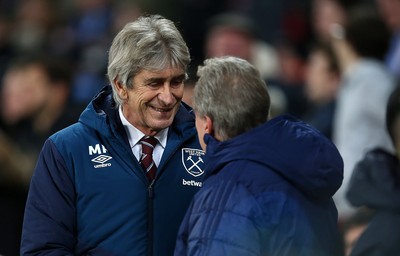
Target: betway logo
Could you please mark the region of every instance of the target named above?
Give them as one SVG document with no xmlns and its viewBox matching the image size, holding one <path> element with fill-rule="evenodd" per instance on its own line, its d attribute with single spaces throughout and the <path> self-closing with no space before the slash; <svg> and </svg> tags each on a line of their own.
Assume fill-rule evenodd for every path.
<svg viewBox="0 0 400 256">
<path fill-rule="evenodd" d="M 182 185 L 187 186 L 203 187 L 202 186 L 202 182 L 198 182 L 194 180 L 188 180 L 188 181 L 184 179 L 182 179 Z"/>
</svg>

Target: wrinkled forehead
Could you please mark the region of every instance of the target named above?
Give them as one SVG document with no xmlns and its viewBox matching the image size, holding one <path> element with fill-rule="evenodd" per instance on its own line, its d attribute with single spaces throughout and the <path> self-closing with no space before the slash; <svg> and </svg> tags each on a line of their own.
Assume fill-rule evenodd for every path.
<svg viewBox="0 0 400 256">
<path fill-rule="evenodd" d="M 165 70 L 166 69 L 180 69 L 186 71 L 186 64 L 183 63 L 182 60 L 178 59 L 177 57 L 170 54 L 169 54 L 150 53 L 140 64 L 140 69 L 143 70 L 147 70 L 156 72 Z"/>
<path fill-rule="evenodd" d="M 143 69 L 139 72 L 137 74 L 135 77 L 135 80 L 151 81 L 166 80 L 174 80 L 178 79 L 183 81 L 186 79 L 187 75 L 184 69 L 171 67 L 170 66 L 166 68 L 159 70 L 147 69 Z"/>
</svg>

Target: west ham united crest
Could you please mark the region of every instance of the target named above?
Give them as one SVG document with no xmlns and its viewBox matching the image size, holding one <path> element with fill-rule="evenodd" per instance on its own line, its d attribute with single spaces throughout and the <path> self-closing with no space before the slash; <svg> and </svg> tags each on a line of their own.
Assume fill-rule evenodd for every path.
<svg viewBox="0 0 400 256">
<path fill-rule="evenodd" d="M 204 172 L 204 160 L 203 160 L 205 153 L 204 151 L 197 149 L 187 148 L 183 148 L 182 151 L 182 161 L 183 165 L 188 173 L 195 177 L 197 177 L 203 174 Z"/>
</svg>

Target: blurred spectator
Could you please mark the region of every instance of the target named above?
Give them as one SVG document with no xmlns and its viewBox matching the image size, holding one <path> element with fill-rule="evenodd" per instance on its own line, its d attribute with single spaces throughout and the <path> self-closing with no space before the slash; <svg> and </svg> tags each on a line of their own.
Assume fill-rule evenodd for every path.
<svg viewBox="0 0 400 256">
<path fill-rule="evenodd" d="M 112 22 L 111 18 L 112 10 L 109 0 L 74 0 L 75 5 L 76 9 L 72 21 L 72 25 L 74 29 L 75 34 L 75 38 L 79 45 L 83 47 L 92 43 L 98 42 L 99 40 L 108 39 L 108 32 Z"/>
<path fill-rule="evenodd" d="M 347 193 L 348 200 L 356 207 L 367 207 L 375 211 L 373 216 L 367 227 L 355 244 L 353 249 L 350 255 L 355 256 L 381 255 L 386 256 L 398 255 L 400 251 L 400 164 L 400 86 L 392 94 L 389 99 L 387 106 L 387 113 L 386 117 L 387 127 L 396 149 L 396 154 L 394 155 L 390 152 L 379 148 L 369 151 L 364 157 L 356 166 L 351 179 Z"/>
<path fill-rule="evenodd" d="M 345 8 L 342 4 L 343 1 L 339 0 L 313 0 L 312 3 L 312 18 L 311 16 L 313 26 L 313 30 L 316 40 L 321 41 L 329 41 L 331 37 L 330 34 L 331 24 L 338 24 L 343 25 L 345 20 L 346 12 Z"/>
<path fill-rule="evenodd" d="M 50 56 L 44 56 L 43 55 L 28 55 L 15 60 L 13 62 L 7 70 L 4 77 L 1 94 L 1 112 L 2 128 L 12 142 L 10 143 L 22 151 L 35 162 L 43 143 L 48 136 L 57 130 L 66 126 L 77 120 L 79 107 L 69 105 L 71 75 L 69 66 L 60 58 L 54 59 Z M 28 184 L 33 166 L 31 166 L 22 172 L 23 182 Z"/>
<path fill-rule="evenodd" d="M 347 15 L 348 11 L 356 6 L 369 1 L 367 0 L 312 0 L 312 13 L 311 20 L 313 28 L 312 27 L 315 40 L 320 41 L 331 41 L 331 30 L 333 24 L 344 25 L 347 19 Z"/>
<path fill-rule="evenodd" d="M 303 118 L 308 108 L 307 98 L 305 94 L 305 89 L 306 61 L 309 53 L 310 33 L 311 31 L 309 23 L 309 1 L 297 1 L 286 0 L 286 6 L 282 16 L 280 24 L 276 24 L 281 28 L 280 36 L 274 41 L 274 45 L 277 52 L 279 72 L 275 79 L 268 81 L 269 85 L 279 89 L 285 94 L 287 104 L 285 112 L 299 118 Z"/>
<path fill-rule="evenodd" d="M 116 35 L 126 24 L 136 19 L 143 14 L 140 6 L 137 4 L 131 1 L 127 0 L 128 1 L 120 1 L 114 5 L 112 15 L 111 34 L 110 36 Z"/>
<path fill-rule="evenodd" d="M 309 1 L 299 0 L 286 0 L 287 6 L 282 15 L 281 27 L 281 31 L 280 35 L 275 42 L 279 42 L 280 39 L 285 39 L 289 41 L 293 44 L 297 46 L 305 45 L 309 44 L 311 38 L 310 37 L 311 30 L 309 18 Z"/>
<path fill-rule="evenodd" d="M 65 64 L 61 58 L 52 59 L 49 55 L 45 56 L 35 54 L 22 57 L 12 61 L 4 76 L 1 94 L 0 152 L 0 202 L 0 255 L 19 255 L 19 248 L 23 215 L 27 190 L 37 157 L 45 139 L 55 131 L 68 125 L 77 120 L 78 108 L 75 112 L 74 107 L 69 105 L 70 85 L 71 75 L 69 67 L 64 65 Z"/>
<path fill-rule="evenodd" d="M 374 212 L 373 210 L 366 208 L 360 208 L 349 218 L 343 224 L 342 230 L 343 230 L 344 256 L 350 256 L 353 248 L 362 234 L 368 226 L 371 219 L 372 219 Z"/>
<path fill-rule="evenodd" d="M 252 63 L 260 71 L 261 75 L 264 79 L 269 79 L 275 77 L 278 71 L 278 65 L 276 52 L 274 48 L 268 44 L 258 39 L 256 26 L 250 17 L 234 13 L 223 13 L 211 18 L 208 23 L 208 31 L 205 42 L 205 58 L 227 56 L 235 56 L 246 60 Z"/>
<path fill-rule="evenodd" d="M 376 0 L 382 17 L 386 24 L 390 29 L 392 33 L 391 43 L 386 58 L 386 63 L 390 71 L 400 80 L 400 0 Z"/>
<path fill-rule="evenodd" d="M 266 81 L 275 80 L 279 72 L 279 62 L 276 50 L 270 45 L 258 38 L 258 28 L 251 18 L 237 13 L 221 13 L 209 19 L 208 24 L 208 28 L 204 48 L 206 58 L 226 56 L 232 56 L 241 58 L 246 60 L 253 64 L 259 71 L 261 75 Z M 270 89 L 272 95 L 277 97 L 271 97 L 271 114 L 275 116 L 285 111 L 287 105 L 286 96 L 280 88 L 274 87 L 272 83 Z"/>
<path fill-rule="evenodd" d="M 374 11 L 368 7 L 357 7 L 350 12 L 344 27 L 337 25 L 332 43 L 341 68 L 342 80 L 337 100 L 334 122 L 333 139 L 344 160 L 344 179 L 341 187 L 334 197 L 339 212 L 339 216 L 342 220 L 350 215 L 354 210 L 346 200 L 345 195 L 352 172 L 356 163 L 361 160 L 366 151 L 379 146 L 390 151 L 394 150 L 389 137 L 385 129 L 385 106 L 389 96 L 395 86 L 395 81 L 384 65 L 383 58 L 387 50 L 390 34 L 386 26 Z"/>
<path fill-rule="evenodd" d="M 16 7 L 15 16 L 12 33 L 12 43 L 18 51 L 22 53 L 32 51 L 47 49 L 50 36 L 54 28 L 57 24 L 57 16 L 55 11 L 54 13 L 55 6 L 55 2 L 50 0 L 20 0 Z"/>
<path fill-rule="evenodd" d="M 340 71 L 336 57 L 330 44 L 325 42 L 318 42 L 312 49 L 309 56 L 306 77 L 305 89 L 306 95 L 310 104 L 309 109 L 304 119 L 310 124 L 319 130 L 330 139 L 332 138 L 333 119 L 335 107 L 337 91 L 338 91 L 340 82 Z"/>
<path fill-rule="evenodd" d="M 282 92 L 285 98 L 286 104 L 284 112 L 290 114 L 299 118 L 303 118 L 308 107 L 308 104 L 304 89 L 306 64 L 307 52 L 308 50 L 306 45 L 302 43 L 298 43 L 285 39 L 281 39 L 276 45 L 277 54 L 278 58 L 279 72 L 277 77 L 273 79 L 267 80 L 267 85 Z"/>
<path fill-rule="evenodd" d="M 107 62 L 107 52 L 113 35 L 110 34 L 113 24 L 113 10 L 110 0 L 75 0 L 75 11 L 69 23 L 73 39 L 73 52 L 75 56 L 76 66 L 72 86 L 72 97 L 75 102 L 86 104 L 101 88 L 107 84 L 106 72 Z"/>
<path fill-rule="evenodd" d="M 49 56 L 35 55 L 29 55 L 16 59 L 11 63 L 4 76 L 1 94 L 1 116 L 1 127 L 0 146 L 2 153 L 0 160 L 3 167 L 1 176 L 6 177 L 13 177 L 12 181 L 17 184 L 27 187 L 29 183 L 34 164 L 39 153 L 43 143 L 48 136 L 57 130 L 66 126 L 77 120 L 81 107 L 70 104 L 70 67 L 66 66 L 60 58 L 55 59 Z"/>
</svg>

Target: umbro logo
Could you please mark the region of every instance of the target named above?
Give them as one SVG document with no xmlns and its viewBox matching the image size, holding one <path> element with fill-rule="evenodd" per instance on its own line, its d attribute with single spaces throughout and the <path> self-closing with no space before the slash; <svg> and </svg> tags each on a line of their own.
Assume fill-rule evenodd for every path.
<svg viewBox="0 0 400 256">
<path fill-rule="evenodd" d="M 96 156 L 98 157 L 92 159 L 91 161 L 94 162 L 102 164 L 106 162 L 111 159 L 113 158 L 111 156 L 101 155 L 100 156 Z"/>
<path fill-rule="evenodd" d="M 88 151 L 89 149 L 89 155 L 99 154 L 101 154 L 90 160 L 93 161 L 91 162 L 98 163 L 93 166 L 95 168 L 101 168 L 110 167 L 111 165 L 111 163 L 107 163 L 108 161 L 112 159 L 112 157 L 108 155 L 106 155 L 107 153 L 107 149 L 103 146 L 105 145 L 97 144 L 94 146 L 89 146 Z"/>
</svg>

